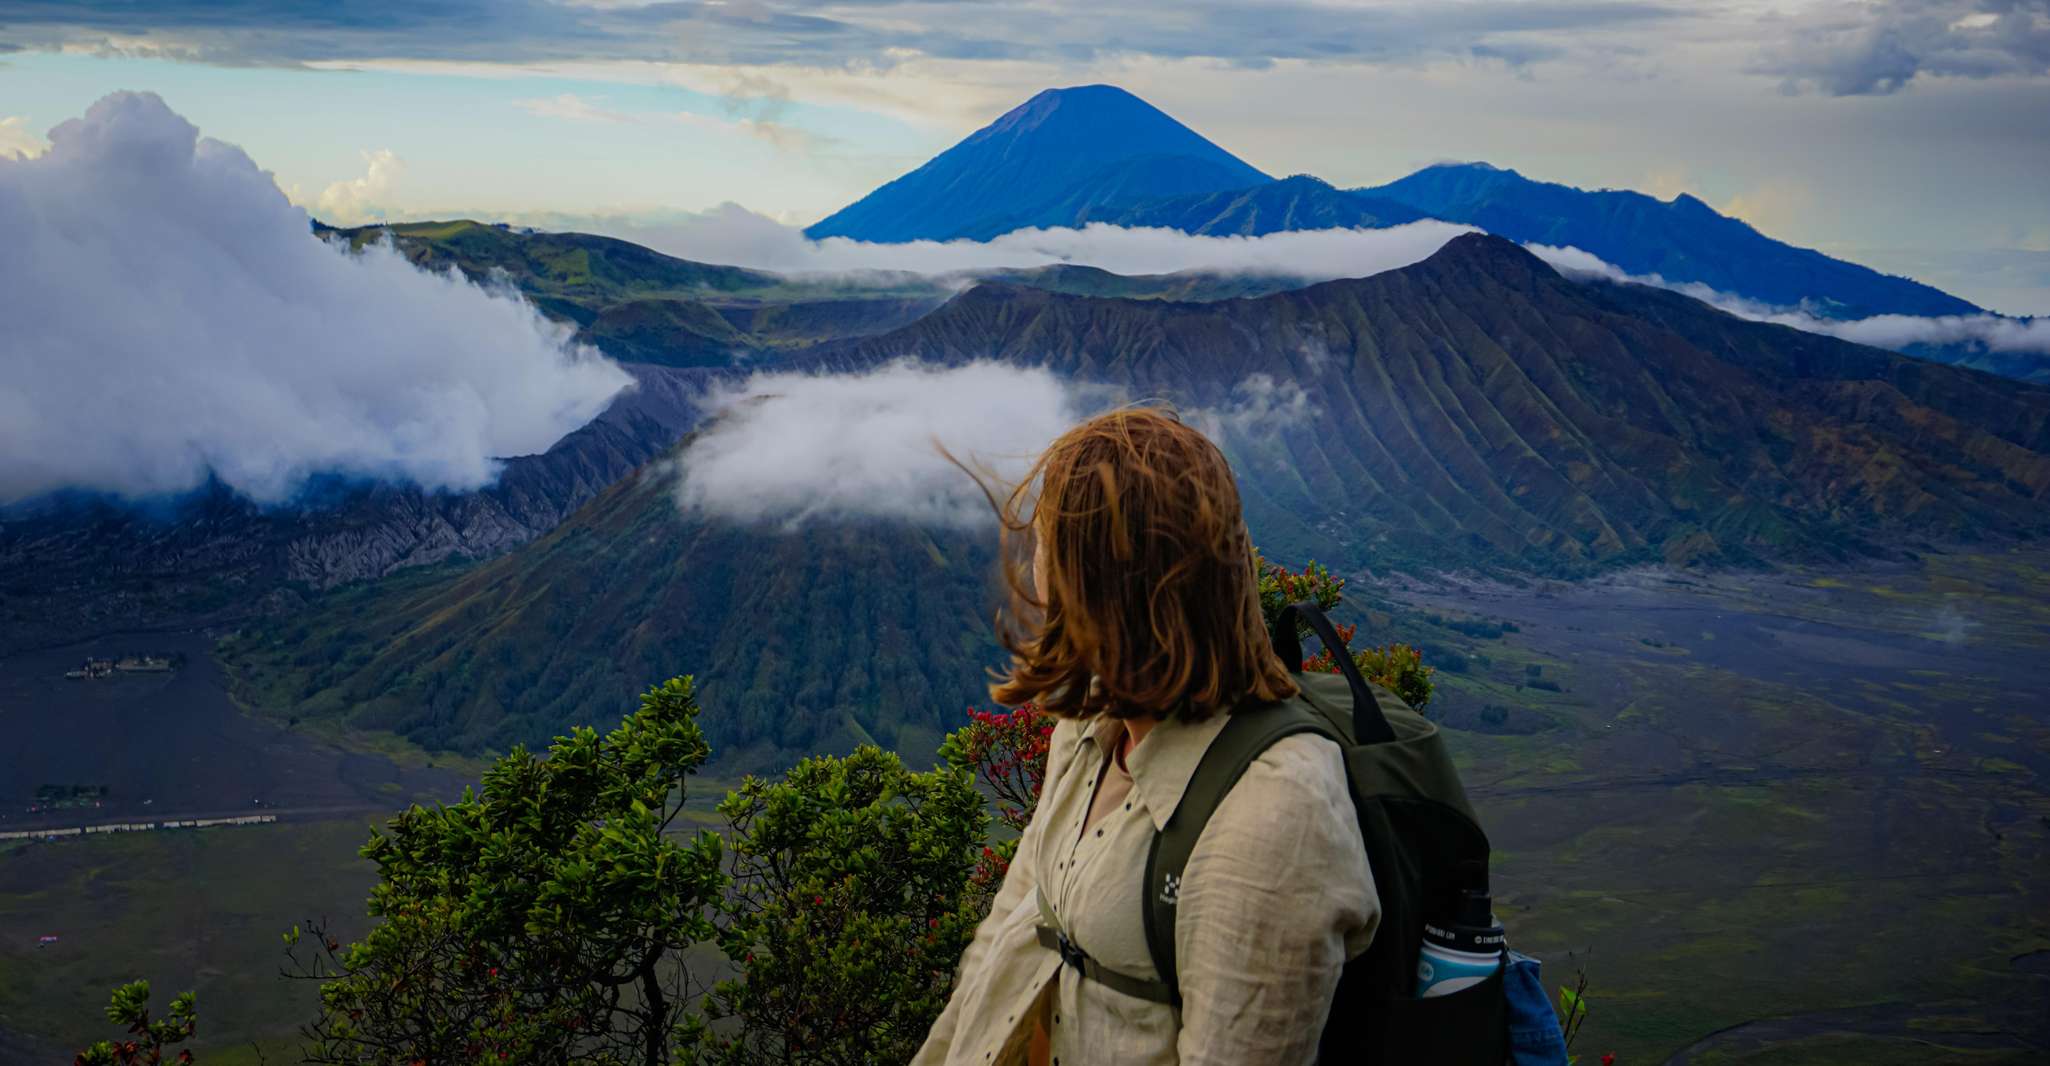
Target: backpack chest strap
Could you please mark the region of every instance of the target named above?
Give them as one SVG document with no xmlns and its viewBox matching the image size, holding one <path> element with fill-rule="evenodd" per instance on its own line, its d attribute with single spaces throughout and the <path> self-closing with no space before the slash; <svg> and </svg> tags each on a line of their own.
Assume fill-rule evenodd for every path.
<svg viewBox="0 0 2050 1066">
<path fill-rule="evenodd" d="M 1061 929 L 1042 890 L 1035 889 L 1036 902 L 1041 920 L 1036 929 L 1038 942 L 1043 946 L 1055 950 L 1065 964 L 1082 976 L 1123 994 L 1156 1003 L 1171 1004 L 1176 1002 L 1175 992 L 1166 982 L 1137 977 L 1104 967 Z"/>
<path fill-rule="evenodd" d="M 1177 1002 L 1174 992 L 1165 982 L 1140 978 L 1103 967 L 1097 960 L 1090 956 L 1064 932 L 1047 925 L 1038 925 L 1037 932 L 1039 943 L 1058 952 L 1064 963 L 1083 977 L 1125 995 L 1156 1003 L 1171 1005 Z"/>
</svg>

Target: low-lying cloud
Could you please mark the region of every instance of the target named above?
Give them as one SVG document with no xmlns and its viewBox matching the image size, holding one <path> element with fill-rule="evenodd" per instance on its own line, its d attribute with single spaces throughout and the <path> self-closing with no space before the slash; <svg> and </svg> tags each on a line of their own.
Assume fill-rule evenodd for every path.
<svg viewBox="0 0 2050 1066">
<path fill-rule="evenodd" d="M 1047 370 L 981 362 L 946 369 L 901 362 L 862 375 L 759 374 L 707 397 L 704 407 L 719 413 L 681 455 L 677 499 L 686 512 L 751 522 L 770 521 L 794 527 L 813 519 L 882 518 L 960 527 L 990 520 L 990 508 L 972 479 L 942 455 L 936 445 L 1007 484 L 1021 477 L 1038 452 L 1077 419 L 1075 392 Z"/>
<path fill-rule="evenodd" d="M 192 489 L 212 475 L 260 502 L 283 501 L 315 472 L 408 481 L 430 488 L 473 489 L 495 477 L 500 457 L 539 452 L 597 414 L 631 379 L 516 296 L 417 269 L 385 247 L 353 254 L 312 237 L 307 216 L 239 148 L 206 138 L 153 94 L 119 93 L 51 131 L 49 150 L 32 159 L 0 157 L 0 471 L 0 503 L 70 486 L 141 497 Z"/>
<path fill-rule="evenodd" d="M 1196 272 L 1274 275 L 1317 281 L 1369 275 L 1419 262 L 1473 227 L 1432 220 L 1387 228 L 1287 231 L 1258 236 L 1197 236 L 1166 228 L 1137 228 L 1095 223 L 1079 228 L 1022 229 L 985 241 L 965 240 L 874 243 L 836 237 L 813 241 L 797 229 L 731 203 L 706 212 L 657 222 L 596 218 L 583 220 L 592 230 L 640 243 L 678 257 L 791 274 L 852 274 L 890 271 L 942 275 L 1065 264 L 1087 265 L 1126 275 Z"/>
<path fill-rule="evenodd" d="M 1860 319 L 1832 319 L 1804 309 L 1777 306 L 1720 291 L 1696 282 L 1673 282 L 1658 275 L 1633 275 L 1579 248 L 1527 245 L 1528 249 L 1562 272 L 1574 276 L 1655 286 L 1678 292 L 1745 319 L 1777 324 L 1872 346 L 1898 350 L 1917 345 L 1945 346 L 1976 345 L 1993 351 L 2050 353 L 2050 319 L 2016 319 L 1990 314 L 1939 316 L 1878 315 Z"/>
<path fill-rule="evenodd" d="M 1190 422 L 1220 444 L 1237 439 L 1265 439 L 1273 437 L 1289 425 L 1313 417 L 1319 410 L 1307 391 L 1295 381 L 1278 381 L 1266 373 L 1253 373 L 1235 384 L 1226 403 L 1213 407 L 1192 409 L 1186 416 Z"/>
</svg>

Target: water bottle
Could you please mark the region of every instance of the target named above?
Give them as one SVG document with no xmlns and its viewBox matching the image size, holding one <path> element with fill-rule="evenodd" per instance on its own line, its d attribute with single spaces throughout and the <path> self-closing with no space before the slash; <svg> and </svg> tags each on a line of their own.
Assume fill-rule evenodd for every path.
<svg viewBox="0 0 2050 1066">
<path fill-rule="evenodd" d="M 1448 913 L 1426 921 L 1417 970 L 1416 998 L 1450 995 L 1481 984 L 1502 968 L 1506 942 L 1505 931 L 1494 916 L 1483 865 L 1476 874 L 1470 867 L 1467 873 L 1468 884 Z"/>
</svg>

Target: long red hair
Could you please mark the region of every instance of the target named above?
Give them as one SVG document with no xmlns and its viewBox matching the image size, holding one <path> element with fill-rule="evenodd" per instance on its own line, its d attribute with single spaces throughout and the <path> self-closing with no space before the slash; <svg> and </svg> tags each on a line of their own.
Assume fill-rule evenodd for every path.
<svg viewBox="0 0 2050 1066">
<path fill-rule="evenodd" d="M 1013 706 L 1031 702 L 1056 715 L 1200 719 L 1247 703 L 1275 701 L 1295 694 L 1296 686 L 1273 651 L 1260 608 L 1253 553 L 1232 471 L 1222 452 L 1204 435 L 1160 408 L 1126 407 L 1096 416 L 1056 438 L 1004 500 L 990 499 L 998 511 L 1007 602 L 997 617 L 997 634 L 1012 661 L 989 688 L 995 702 Z M 1033 584 L 1035 552 L 1043 562 L 1044 588 Z"/>
</svg>

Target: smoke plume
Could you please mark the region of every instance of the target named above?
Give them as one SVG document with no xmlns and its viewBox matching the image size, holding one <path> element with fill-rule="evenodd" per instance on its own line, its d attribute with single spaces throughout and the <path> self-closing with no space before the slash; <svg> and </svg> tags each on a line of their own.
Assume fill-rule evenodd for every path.
<svg viewBox="0 0 2050 1066">
<path fill-rule="evenodd" d="M 68 486 L 140 497 L 190 489 L 212 476 L 262 502 L 285 500 L 311 474 L 325 472 L 410 481 L 430 488 L 471 489 L 495 477 L 498 457 L 538 452 L 592 417 L 631 380 L 621 369 L 579 346 L 516 295 L 420 271 L 386 248 L 351 254 L 312 237 L 307 216 L 239 148 L 206 138 L 152 94 L 118 93 L 51 131 L 49 150 L 34 158 L 0 159 L 0 503 Z"/>
</svg>

